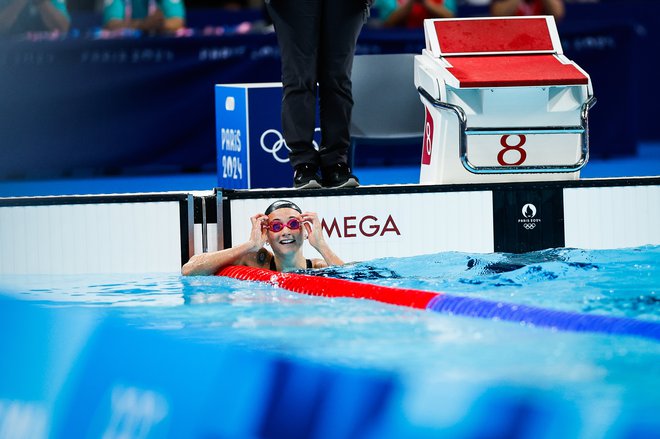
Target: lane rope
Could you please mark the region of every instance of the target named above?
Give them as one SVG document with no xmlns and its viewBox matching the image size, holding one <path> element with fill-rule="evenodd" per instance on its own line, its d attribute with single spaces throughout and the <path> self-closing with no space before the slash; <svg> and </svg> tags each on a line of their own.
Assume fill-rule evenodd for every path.
<svg viewBox="0 0 660 439">
<path fill-rule="evenodd" d="M 520 323 L 529 326 L 543 327 L 562 331 L 603 333 L 607 334 L 636 336 L 660 341 L 660 322 L 647 321 L 621 317 L 597 315 L 512 304 L 476 298 L 452 295 L 444 293 L 383 286 L 335 278 L 313 276 L 296 273 L 284 273 L 252 267 L 240 266 L 227 266 L 218 271 L 216 275 L 242 280 L 263 282 L 293 292 L 314 296 L 368 299 L 384 303 L 462 316 Z"/>
</svg>

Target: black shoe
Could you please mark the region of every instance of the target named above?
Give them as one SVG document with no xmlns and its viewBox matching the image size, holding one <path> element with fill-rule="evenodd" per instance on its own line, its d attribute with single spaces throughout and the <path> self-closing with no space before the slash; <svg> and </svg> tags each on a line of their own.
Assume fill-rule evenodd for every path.
<svg viewBox="0 0 660 439">
<path fill-rule="evenodd" d="M 359 186 L 359 181 L 357 177 L 351 173 L 351 170 L 346 163 L 337 163 L 337 164 L 322 168 L 323 180 L 323 186 L 329 188 L 350 188 Z"/>
<path fill-rule="evenodd" d="M 318 175 L 318 167 L 310 164 L 303 164 L 295 167 L 294 176 L 294 187 L 297 189 L 310 189 L 321 188 L 320 179 Z"/>
</svg>

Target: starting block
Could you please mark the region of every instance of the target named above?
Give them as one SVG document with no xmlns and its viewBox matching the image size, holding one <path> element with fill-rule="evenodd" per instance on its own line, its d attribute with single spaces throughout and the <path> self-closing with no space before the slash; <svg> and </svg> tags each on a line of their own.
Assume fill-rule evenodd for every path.
<svg viewBox="0 0 660 439">
<path fill-rule="evenodd" d="M 588 112 L 595 102 L 591 80 L 588 74 L 564 56 L 554 18 L 550 16 L 447 19 L 424 20 L 426 47 L 415 59 L 415 83 L 425 108 L 425 123 L 420 178 L 421 184 L 471 183 L 553 180 L 573 180 L 579 178 L 579 171 L 588 161 Z"/>
</svg>

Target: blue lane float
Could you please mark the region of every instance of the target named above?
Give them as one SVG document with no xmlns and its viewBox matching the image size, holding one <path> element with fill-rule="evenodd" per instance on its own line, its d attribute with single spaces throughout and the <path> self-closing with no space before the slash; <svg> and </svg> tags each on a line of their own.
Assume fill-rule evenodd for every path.
<svg viewBox="0 0 660 439">
<path fill-rule="evenodd" d="M 607 334 L 636 336 L 660 341 L 660 324 L 654 322 L 618 317 L 598 315 L 547 309 L 523 305 L 518 305 L 473 298 L 440 294 L 429 302 L 427 309 L 436 312 L 446 313 L 464 316 L 523 323 L 530 326 L 546 327 L 552 329 L 564 331 L 605 333 Z"/>
<path fill-rule="evenodd" d="M 660 341 L 660 323 L 621 317 L 607 316 L 555 310 L 452 295 L 446 293 L 389 287 L 341 279 L 306 275 L 295 273 L 283 273 L 251 267 L 239 266 L 230 266 L 220 270 L 217 275 L 230 277 L 238 279 L 264 282 L 290 291 L 315 296 L 369 299 L 385 303 L 463 316 L 521 323 L 531 326 L 542 327 L 564 331 L 600 333 L 618 335 L 635 336 Z"/>
</svg>

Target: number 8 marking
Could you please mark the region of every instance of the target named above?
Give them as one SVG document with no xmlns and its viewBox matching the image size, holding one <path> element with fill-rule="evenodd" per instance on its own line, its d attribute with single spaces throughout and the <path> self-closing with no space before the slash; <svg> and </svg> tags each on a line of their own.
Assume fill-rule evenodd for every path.
<svg viewBox="0 0 660 439">
<path fill-rule="evenodd" d="M 527 156 L 526 151 L 522 147 L 526 142 L 526 135 L 517 135 L 519 138 L 519 143 L 516 145 L 508 145 L 507 140 L 511 135 L 503 135 L 500 142 L 503 148 L 498 154 L 497 157 L 498 163 L 502 166 L 516 166 L 520 165 L 525 162 Z M 513 150 L 517 151 L 521 155 L 518 161 L 514 163 L 509 163 L 504 160 L 504 154 L 508 151 Z"/>
</svg>

